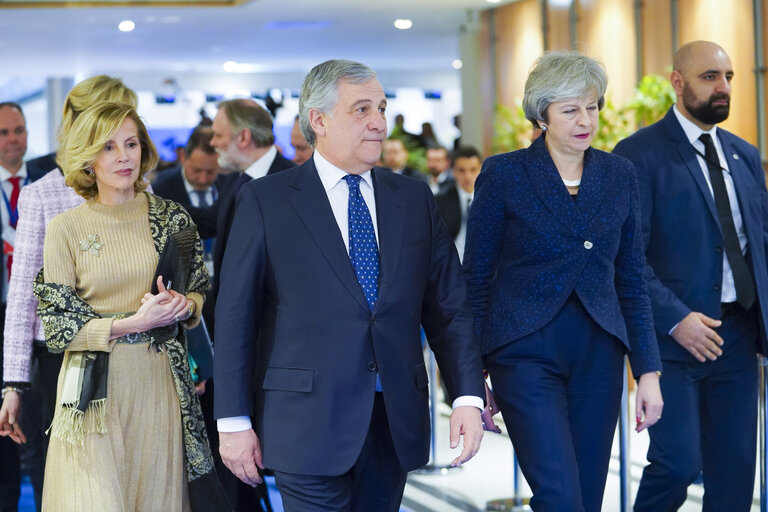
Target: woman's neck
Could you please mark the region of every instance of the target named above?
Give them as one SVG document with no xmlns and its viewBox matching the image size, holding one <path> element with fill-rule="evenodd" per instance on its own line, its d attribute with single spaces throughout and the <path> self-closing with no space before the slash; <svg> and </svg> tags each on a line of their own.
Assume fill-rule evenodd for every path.
<svg viewBox="0 0 768 512">
<path fill-rule="evenodd" d="M 582 176 L 583 171 L 584 153 L 579 153 L 575 154 L 559 152 L 556 148 L 545 139 L 549 153 L 562 179 L 573 181 L 580 180 Z"/>
<path fill-rule="evenodd" d="M 95 199 L 98 203 L 105 205 L 113 205 L 113 206 L 126 204 L 136 197 L 136 193 L 133 187 L 129 189 L 117 189 L 109 187 L 103 187 L 98 190 L 98 193 Z"/>
</svg>

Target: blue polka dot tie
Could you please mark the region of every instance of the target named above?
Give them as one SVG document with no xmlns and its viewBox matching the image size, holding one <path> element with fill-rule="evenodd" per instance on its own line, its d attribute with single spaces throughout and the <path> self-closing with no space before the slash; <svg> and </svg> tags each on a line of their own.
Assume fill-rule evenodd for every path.
<svg viewBox="0 0 768 512">
<path fill-rule="evenodd" d="M 362 176 L 348 174 L 344 178 L 348 185 L 349 189 L 348 218 L 349 228 L 349 255 L 358 280 L 371 310 L 373 309 L 377 299 L 378 293 L 379 260 L 378 249 L 373 225 L 369 210 L 361 194 L 359 185 Z"/>
</svg>

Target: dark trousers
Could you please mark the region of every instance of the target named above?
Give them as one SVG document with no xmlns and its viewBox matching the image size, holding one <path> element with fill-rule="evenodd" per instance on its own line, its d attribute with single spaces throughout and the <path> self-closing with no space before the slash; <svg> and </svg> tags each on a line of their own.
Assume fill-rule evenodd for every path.
<svg viewBox="0 0 768 512">
<path fill-rule="evenodd" d="M 360 454 L 354 466 L 344 474 L 336 476 L 299 475 L 275 471 L 275 479 L 283 501 L 285 512 L 317 512 L 321 511 L 348 512 L 398 512 L 403 495 L 407 474 L 400 465 L 396 455 L 388 424 L 382 393 L 376 393 L 372 416 L 367 436 Z"/>
<path fill-rule="evenodd" d="M 645 467 L 634 506 L 634 512 L 669 512 L 678 510 L 687 499 L 687 488 L 703 469 L 705 491 L 702 511 L 707 512 L 741 512 L 750 510 L 755 476 L 758 376 L 756 349 L 758 330 L 755 308 L 748 312 L 739 308 L 734 315 L 722 317 L 723 324 L 717 331 L 725 342 L 722 355 L 716 361 L 694 362 L 664 361 L 664 370 L 660 382 L 665 405 L 662 419 L 649 429 L 650 443 L 648 454 L 649 465 Z"/>
<path fill-rule="evenodd" d="M 577 299 L 570 299 L 552 321 L 539 331 L 500 347 L 486 356 L 497 403 L 501 410 L 523 473 L 533 492 L 530 504 L 534 512 L 600 512 L 613 437 L 617 422 L 621 397 L 624 348 L 620 341 L 599 327 L 591 318 Z"/>
<path fill-rule="evenodd" d="M 18 502 L 20 494 L 20 485 L 21 481 L 19 455 L 17 445 L 12 441 L 10 437 L 0 437 L 0 512 L 15 512 L 18 507 Z M 0 307 L 0 326 L 4 326 L 6 305 L 2 304 Z M 0 330 L 0 361 L 2 361 L 3 351 L 3 336 Z M 0 382 L 2 382 L 2 366 L 0 363 Z"/>
</svg>

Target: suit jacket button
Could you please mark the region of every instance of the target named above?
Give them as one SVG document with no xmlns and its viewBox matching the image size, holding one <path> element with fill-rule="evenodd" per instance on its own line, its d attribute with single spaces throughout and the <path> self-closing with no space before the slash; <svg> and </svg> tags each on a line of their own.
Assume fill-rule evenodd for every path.
<svg viewBox="0 0 768 512">
<path fill-rule="evenodd" d="M 370 361 L 367 366 L 369 372 L 376 372 L 377 368 L 377 365 L 372 361 Z"/>
<path fill-rule="evenodd" d="M 723 247 L 721 246 L 717 246 L 716 248 L 716 252 L 721 253 L 723 252 Z"/>
<path fill-rule="evenodd" d="M 583 243 L 584 248 L 588 250 L 592 248 L 593 247 L 593 243 L 592 242 L 587 240 L 588 241 L 584 241 L 584 245 Z"/>
<path fill-rule="evenodd" d="M 715 285 L 714 287 L 715 291 L 719 291 L 721 290 L 721 286 L 719 285 Z"/>
</svg>

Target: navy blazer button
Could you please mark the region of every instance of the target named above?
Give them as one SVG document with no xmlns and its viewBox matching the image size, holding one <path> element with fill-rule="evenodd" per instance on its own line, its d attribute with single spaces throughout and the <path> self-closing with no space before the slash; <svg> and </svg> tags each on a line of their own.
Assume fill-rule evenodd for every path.
<svg viewBox="0 0 768 512">
<path fill-rule="evenodd" d="M 716 252 L 721 253 L 722 253 L 723 249 L 723 247 L 721 246 L 716 246 Z"/>
<path fill-rule="evenodd" d="M 588 250 L 592 248 L 593 247 L 593 243 L 592 242 L 587 240 L 588 241 L 584 241 L 584 248 Z"/>
<path fill-rule="evenodd" d="M 714 288 L 716 291 L 720 291 L 721 290 L 721 286 L 718 284 L 714 286 Z"/>
<path fill-rule="evenodd" d="M 376 372 L 377 368 L 376 364 L 372 361 L 368 363 L 367 367 L 369 372 Z"/>
</svg>

